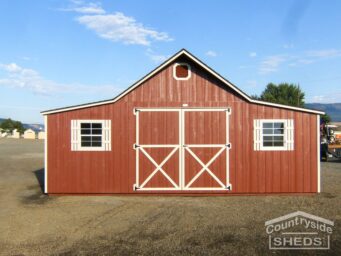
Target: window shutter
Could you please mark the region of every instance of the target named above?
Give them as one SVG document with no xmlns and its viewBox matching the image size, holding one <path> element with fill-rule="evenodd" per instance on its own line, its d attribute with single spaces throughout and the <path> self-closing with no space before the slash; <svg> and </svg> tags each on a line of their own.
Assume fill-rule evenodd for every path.
<svg viewBox="0 0 341 256">
<path fill-rule="evenodd" d="M 78 120 L 71 120 L 71 151 L 77 151 L 80 142 L 79 133 L 79 125 Z"/>
<path fill-rule="evenodd" d="M 261 123 L 259 119 L 255 119 L 254 122 L 254 150 L 256 151 L 260 150 L 261 142 Z"/>
<path fill-rule="evenodd" d="M 111 151 L 111 120 L 104 120 L 103 135 L 103 141 L 104 151 Z"/>
<path fill-rule="evenodd" d="M 292 119 L 288 119 L 286 122 L 286 144 L 287 150 L 294 150 L 294 120 Z"/>
</svg>

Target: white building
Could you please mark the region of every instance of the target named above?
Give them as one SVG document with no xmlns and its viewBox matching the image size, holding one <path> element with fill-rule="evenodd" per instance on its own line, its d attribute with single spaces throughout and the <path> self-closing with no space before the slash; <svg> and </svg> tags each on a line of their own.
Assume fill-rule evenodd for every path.
<svg viewBox="0 0 341 256">
<path fill-rule="evenodd" d="M 11 138 L 14 138 L 19 139 L 20 137 L 20 133 L 16 130 L 18 129 L 14 129 L 12 132 L 12 134 Z"/>
<path fill-rule="evenodd" d="M 24 135 L 24 139 L 36 139 L 36 135 L 35 131 L 34 131 L 31 129 L 27 129 L 26 131 L 25 129 Z"/>
<path fill-rule="evenodd" d="M 45 139 L 45 132 L 43 131 L 39 131 L 38 134 L 38 139 Z"/>
</svg>

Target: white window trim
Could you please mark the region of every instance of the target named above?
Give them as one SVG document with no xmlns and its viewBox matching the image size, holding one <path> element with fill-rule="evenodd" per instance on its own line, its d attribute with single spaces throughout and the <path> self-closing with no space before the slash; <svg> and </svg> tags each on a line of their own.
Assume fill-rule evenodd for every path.
<svg viewBox="0 0 341 256">
<path fill-rule="evenodd" d="M 287 119 L 261 119 L 260 122 L 260 150 L 263 151 L 286 151 L 290 149 L 288 149 L 287 136 L 287 129 L 288 131 L 287 124 Z M 274 122 L 279 122 L 284 124 L 284 130 L 283 139 L 284 143 L 283 146 L 263 146 L 263 135 L 264 137 L 263 130 L 263 124 L 266 123 L 276 123 Z"/>
<path fill-rule="evenodd" d="M 71 122 L 75 121 L 77 122 L 76 129 L 71 131 L 71 135 L 72 139 L 71 144 L 71 150 L 74 151 L 111 151 L 111 120 L 91 120 L 79 119 L 77 120 L 72 120 Z M 81 124 L 84 123 L 98 123 L 102 124 L 102 134 L 97 136 L 101 136 L 101 143 L 102 141 L 101 147 L 86 147 L 81 145 L 81 136 L 82 138 L 81 129 Z M 72 136 L 76 136 L 75 140 Z M 106 121 L 107 122 L 107 126 L 109 127 L 106 127 Z M 75 133 L 77 134 L 72 134 Z"/>
<path fill-rule="evenodd" d="M 78 145 L 78 150 L 81 151 L 104 151 L 105 147 L 104 146 L 103 136 L 104 126 L 104 120 L 79 120 L 78 127 L 78 134 L 79 138 Z M 102 134 L 100 135 L 95 135 L 97 136 L 101 136 L 101 147 L 90 147 L 82 146 L 81 143 L 81 136 L 82 138 L 81 129 L 81 124 L 83 123 L 98 123 L 102 125 Z M 93 135 L 88 135 L 91 136 Z M 84 134 L 83 136 L 85 136 Z"/>
<path fill-rule="evenodd" d="M 179 80 L 187 80 L 191 78 L 191 66 L 189 64 L 185 63 L 175 63 L 173 67 L 173 75 L 174 79 Z M 188 76 L 186 77 L 180 78 L 176 76 L 176 67 L 180 65 L 184 66 L 182 65 L 184 65 L 188 67 Z"/>
</svg>

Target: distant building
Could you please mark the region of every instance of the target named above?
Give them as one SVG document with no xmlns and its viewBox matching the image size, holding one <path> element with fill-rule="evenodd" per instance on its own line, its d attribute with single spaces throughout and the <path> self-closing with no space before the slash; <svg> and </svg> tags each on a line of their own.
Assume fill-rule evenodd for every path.
<svg viewBox="0 0 341 256">
<path fill-rule="evenodd" d="M 39 133 L 38 131 L 38 139 L 45 139 L 45 132 L 44 131 L 40 131 Z"/>
<path fill-rule="evenodd" d="M 12 133 L 11 139 L 12 138 L 14 138 L 19 139 L 20 137 L 20 133 L 16 130 L 18 129 L 14 129 Z"/>
<path fill-rule="evenodd" d="M 0 128 L 0 138 L 4 138 L 8 136 L 8 132 L 5 130 Z"/>
<path fill-rule="evenodd" d="M 25 129 L 24 135 L 24 139 L 36 139 L 36 135 L 35 131 L 34 131 L 31 129 L 27 129 L 26 131 Z"/>
</svg>

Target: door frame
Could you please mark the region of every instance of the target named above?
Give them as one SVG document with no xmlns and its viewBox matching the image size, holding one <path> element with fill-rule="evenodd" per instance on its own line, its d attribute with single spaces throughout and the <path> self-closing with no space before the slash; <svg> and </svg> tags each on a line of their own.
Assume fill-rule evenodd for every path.
<svg viewBox="0 0 341 256">
<path fill-rule="evenodd" d="M 147 108 L 140 107 L 142 108 L 134 108 L 134 114 L 136 117 L 136 142 L 133 147 L 136 153 L 136 182 L 133 186 L 133 191 L 212 191 L 221 191 L 232 190 L 232 186 L 230 182 L 229 165 L 229 151 L 231 148 L 231 144 L 229 141 L 229 117 L 231 114 L 231 107 L 198 107 L 192 108 L 188 107 L 178 108 L 153 108 L 145 107 Z M 185 144 L 185 112 L 226 112 L 226 144 Z M 179 144 L 153 144 L 149 145 L 145 144 L 141 145 L 139 143 L 140 139 L 139 128 L 140 112 L 178 112 L 179 118 Z M 203 168 L 194 177 L 198 178 L 205 170 L 209 171 L 209 165 L 215 161 L 222 152 L 226 151 L 226 178 L 225 183 L 216 181 L 223 186 L 219 187 L 189 187 L 195 180 L 193 177 L 189 184 L 185 185 L 185 153 L 186 149 Z M 179 184 L 174 184 L 168 175 L 163 172 L 162 167 L 171 157 L 176 151 L 179 151 Z M 140 183 L 139 176 L 139 155 L 142 153 L 153 163 L 156 168 L 141 185 Z M 204 164 L 198 157 L 196 158 L 194 154 L 190 149 L 191 147 L 212 148 L 221 148 L 216 155 L 214 155 L 208 163 Z M 174 187 L 163 187 L 157 188 L 143 187 L 158 171 L 162 172 L 168 180 L 172 183 Z M 157 164 L 154 160 L 143 148 L 174 148 L 160 164 Z M 214 179 L 218 179 L 213 173 L 209 172 Z"/>
</svg>

